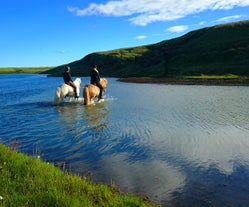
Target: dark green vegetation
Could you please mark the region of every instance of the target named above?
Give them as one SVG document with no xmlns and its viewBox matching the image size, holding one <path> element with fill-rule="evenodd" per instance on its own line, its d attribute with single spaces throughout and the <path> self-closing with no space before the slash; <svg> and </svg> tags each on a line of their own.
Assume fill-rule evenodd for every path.
<svg viewBox="0 0 249 207">
<path fill-rule="evenodd" d="M 130 48 L 126 48 L 109 51 L 92 53 L 77 61 L 66 64 L 72 67 L 71 74 L 77 76 L 88 76 L 91 68 L 93 64 L 98 64 L 102 75 L 112 77 L 158 77 L 196 75 L 214 75 L 233 74 L 243 76 L 249 76 L 249 20 L 239 22 L 214 26 L 190 32 L 183 36 L 175 39 L 167 40 L 154 44 Z M 45 72 L 50 74 L 60 76 L 64 70 L 65 65 L 62 65 Z"/>
<path fill-rule="evenodd" d="M 53 67 L 8 67 L 4 68 L 0 68 L 0 74 L 12 74 L 29 73 L 41 73 L 49 70 Z"/>
<path fill-rule="evenodd" d="M 69 207 L 73 206 L 75 207 L 80 206 L 84 207 L 93 206 L 99 207 L 100 206 L 105 207 L 114 206 L 112 207 L 129 206 L 136 207 L 156 206 L 156 205 L 137 197 L 122 194 L 113 186 L 108 187 L 108 186 L 100 184 L 94 184 L 75 175 L 65 173 L 52 165 L 44 162 L 37 158 L 31 158 L 8 148 L 0 144 L 0 206 L 60 206 Z"/>
</svg>

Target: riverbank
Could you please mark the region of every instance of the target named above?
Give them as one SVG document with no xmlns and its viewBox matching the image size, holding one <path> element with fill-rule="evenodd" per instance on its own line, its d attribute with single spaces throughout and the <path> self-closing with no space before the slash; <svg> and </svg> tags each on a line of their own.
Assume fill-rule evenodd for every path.
<svg viewBox="0 0 249 207">
<path fill-rule="evenodd" d="M 140 197 L 137 197 L 121 193 L 113 183 L 109 186 L 102 184 L 95 184 L 85 178 L 64 172 L 53 165 L 42 161 L 38 158 L 32 158 L 25 155 L 0 144 L 0 206 L 60 206 L 69 207 L 73 206 L 78 207 L 82 206 L 87 207 L 89 206 L 94 207 L 103 206 L 101 207 L 118 206 L 132 206 L 137 207 L 144 206 L 142 207 L 158 206 Z"/>
<path fill-rule="evenodd" d="M 245 77 L 230 75 L 226 76 L 195 76 L 175 77 L 156 78 L 146 77 L 137 77 L 119 78 L 118 80 L 122 82 L 138 83 L 159 84 L 180 85 L 212 85 L 233 86 L 249 86 L 249 77 Z"/>
</svg>

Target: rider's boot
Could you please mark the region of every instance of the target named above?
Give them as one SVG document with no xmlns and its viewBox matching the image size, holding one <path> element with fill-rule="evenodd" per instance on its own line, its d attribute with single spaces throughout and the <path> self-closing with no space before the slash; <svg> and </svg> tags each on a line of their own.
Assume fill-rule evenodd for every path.
<svg viewBox="0 0 249 207">
<path fill-rule="evenodd" d="M 103 99 L 102 94 L 103 93 L 101 87 L 100 89 L 100 93 L 98 98 L 100 99 L 98 100 Z"/>
</svg>

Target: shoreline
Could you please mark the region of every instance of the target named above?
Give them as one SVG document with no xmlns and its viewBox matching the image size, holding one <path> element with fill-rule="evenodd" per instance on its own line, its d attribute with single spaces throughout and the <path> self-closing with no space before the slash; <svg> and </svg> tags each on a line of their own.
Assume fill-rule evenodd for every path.
<svg viewBox="0 0 249 207">
<path fill-rule="evenodd" d="M 157 84 L 176 85 L 208 85 L 213 86 L 211 85 L 218 86 L 249 86 L 249 79 L 245 78 L 246 79 L 240 78 L 223 78 L 225 79 L 209 78 L 206 79 L 202 78 L 173 78 L 169 77 L 165 78 L 151 78 L 133 77 L 129 77 L 127 78 L 119 78 L 118 81 L 122 82 L 133 83 L 152 84 Z"/>
<path fill-rule="evenodd" d="M 113 183 L 107 184 L 100 183 L 95 183 L 86 177 L 75 174 L 71 172 L 65 171 L 58 165 L 44 161 L 38 155 L 30 156 L 16 150 L 17 145 L 12 148 L 0 143 L 0 190 L 0 206 L 73 206 L 122 206 L 137 206 L 152 207 L 159 207 L 161 205 L 151 201 L 149 197 L 144 196 L 137 194 L 130 194 L 121 192 L 117 186 Z"/>
</svg>

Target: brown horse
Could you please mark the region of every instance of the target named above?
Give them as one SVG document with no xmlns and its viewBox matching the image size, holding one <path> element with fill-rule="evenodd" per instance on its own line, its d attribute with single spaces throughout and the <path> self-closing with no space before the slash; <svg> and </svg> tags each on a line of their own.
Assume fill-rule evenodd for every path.
<svg viewBox="0 0 249 207">
<path fill-rule="evenodd" d="M 99 97 L 100 91 L 99 87 L 93 84 L 88 84 L 86 85 L 85 85 L 83 89 L 84 105 L 88 105 L 90 104 L 92 99 L 96 97 L 98 97 L 98 102 L 100 99 Z M 103 88 L 103 92 L 107 91 L 106 90 L 107 84 L 108 83 L 107 79 L 103 78 L 100 79 L 100 84 L 101 84 Z"/>
</svg>

